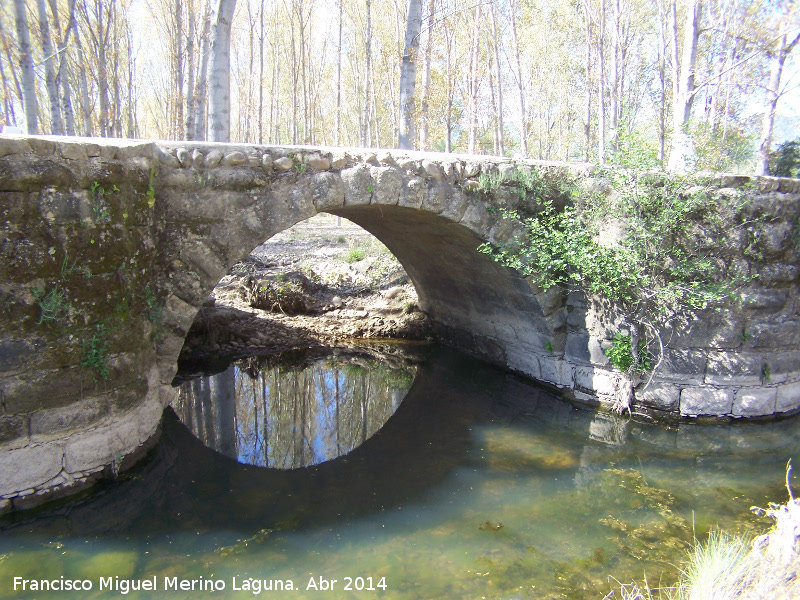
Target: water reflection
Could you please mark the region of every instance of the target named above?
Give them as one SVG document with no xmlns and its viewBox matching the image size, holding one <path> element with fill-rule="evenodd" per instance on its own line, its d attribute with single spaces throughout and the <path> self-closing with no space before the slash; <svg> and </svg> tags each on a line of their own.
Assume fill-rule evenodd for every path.
<svg viewBox="0 0 800 600">
<path fill-rule="evenodd" d="M 175 408 L 181 420 L 205 445 L 241 463 L 283 469 L 291 469 L 318 464 L 348 453 L 377 432 L 398 408 L 413 382 L 415 366 L 396 361 L 388 363 L 372 355 L 340 350 L 337 354 L 303 361 L 290 367 L 276 366 L 266 359 L 251 358 L 233 363 L 216 375 L 198 377 L 181 385 Z"/>
</svg>

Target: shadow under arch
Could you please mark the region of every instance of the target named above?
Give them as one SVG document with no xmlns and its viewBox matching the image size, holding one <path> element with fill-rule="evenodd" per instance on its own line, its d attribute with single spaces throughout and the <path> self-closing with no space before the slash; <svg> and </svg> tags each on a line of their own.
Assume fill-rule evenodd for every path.
<svg viewBox="0 0 800 600">
<path fill-rule="evenodd" d="M 527 281 L 515 271 L 500 264 L 478 251 L 478 247 L 486 241 L 469 228 L 443 217 L 426 211 L 396 206 L 364 205 L 326 211 L 356 223 L 384 243 L 405 268 L 417 291 L 422 310 L 426 312 L 441 340 L 500 366 L 508 366 L 507 343 L 512 339 L 524 339 L 543 348 L 554 333 L 544 317 L 543 310 Z"/>
</svg>

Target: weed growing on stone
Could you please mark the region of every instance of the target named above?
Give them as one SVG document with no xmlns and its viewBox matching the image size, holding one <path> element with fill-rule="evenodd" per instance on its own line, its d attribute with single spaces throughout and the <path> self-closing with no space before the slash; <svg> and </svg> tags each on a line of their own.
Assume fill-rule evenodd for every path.
<svg viewBox="0 0 800 600">
<path fill-rule="evenodd" d="M 83 350 L 83 354 L 80 365 L 92 369 L 94 382 L 98 383 L 98 377 L 103 380 L 108 380 L 110 373 L 108 364 L 107 347 L 105 326 L 101 323 L 96 325 L 92 336 L 87 339 L 82 340 L 81 345 Z"/>
<path fill-rule="evenodd" d="M 149 178 L 148 188 L 145 193 L 146 201 L 147 199 L 148 208 L 152 209 L 155 203 L 155 192 L 153 184 L 155 173 L 155 166 L 152 166 L 150 171 Z"/>
<path fill-rule="evenodd" d="M 66 291 L 60 285 L 56 285 L 46 294 L 44 289 L 34 288 L 32 292 L 41 311 L 40 318 L 37 324 L 48 323 L 56 323 L 66 319 L 71 308 L 71 304 L 67 301 Z"/>
<path fill-rule="evenodd" d="M 478 178 L 478 191 L 485 193 L 489 193 L 498 189 L 503 184 L 503 177 L 498 171 L 493 173 L 487 174 L 481 173 Z"/>
</svg>

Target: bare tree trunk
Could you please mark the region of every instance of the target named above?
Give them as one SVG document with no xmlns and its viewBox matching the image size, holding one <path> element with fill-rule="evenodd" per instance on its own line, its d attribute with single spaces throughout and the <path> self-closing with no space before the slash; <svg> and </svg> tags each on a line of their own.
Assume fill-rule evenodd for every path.
<svg viewBox="0 0 800 600">
<path fill-rule="evenodd" d="M 184 84 L 183 55 L 183 27 L 182 0 L 174 0 L 174 7 L 175 31 L 174 42 L 176 50 L 174 60 L 175 77 L 174 102 L 175 107 L 173 131 L 174 130 L 175 139 L 180 139 L 184 124 L 183 108 L 184 106 Z"/>
<path fill-rule="evenodd" d="M 2 60 L 0 60 L 0 81 L 2 81 L 3 101 L 3 114 L 5 123 L 11 125 L 16 126 L 16 117 L 14 111 L 12 94 L 5 71 Z"/>
<path fill-rule="evenodd" d="M 194 138 L 195 128 L 195 107 L 196 101 L 195 78 L 195 19 L 194 0 L 187 0 L 187 24 L 188 28 L 186 49 L 187 65 L 186 105 L 184 135 L 184 139 L 191 140 Z"/>
<path fill-rule="evenodd" d="M 120 67 L 119 55 L 120 43 L 119 29 L 120 19 L 115 15 L 112 22 L 114 33 L 111 44 L 113 53 L 112 68 L 112 76 L 114 95 L 114 102 L 112 110 L 112 137 L 122 137 L 122 106 L 121 102 Z"/>
<path fill-rule="evenodd" d="M 67 52 L 69 45 L 69 39 L 72 33 L 75 16 L 75 0 L 70 0 L 68 10 L 69 15 L 66 28 L 58 43 L 58 66 L 56 76 L 56 88 L 61 88 L 62 94 L 60 101 L 60 107 L 63 115 L 66 134 L 72 136 L 76 134 L 70 77 L 69 62 Z M 49 2 L 55 30 L 59 32 L 61 27 L 58 15 L 57 0 L 51 0 Z"/>
<path fill-rule="evenodd" d="M 601 0 L 599 20 L 600 28 L 598 42 L 599 75 L 598 88 L 598 160 L 601 164 L 605 164 L 606 141 L 605 136 L 605 73 L 604 50 L 605 22 L 605 0 Z"/>
<path fill-rule="evenodd" d="M 782 35 L 779 40 L 777 50 L 772 53 L 770 76 L 766 97 L 762 126 L 762 131 L 756 167 L 756 175 L 769 175 L 769 157 L 771 146 L 776 107 L 781 94 L 780 89 L 780 83 L 783 69 L 786 59 L 800 40 L 800 33 L 793 40 L 788 41 L 786 30 L 788 19 L 784 19 L 781 23 Z"/>
<path fill-rule="evenodd" d="M 25 0 L 14 0 L 16 16 L 16 24 L 19 52 L 19 57 L 24 103 L 24 108 L 27 130 L 27 134 L 38 134 L 37 97 L 36 99 L 35 77 L 26 6 Z"/>
<path fill-rule="evenodd" d="M 677 97 L 673 99 L 673 121 L 672 144 L 668 165 L 669 170 L 681 172 L 691 167 L 693 151 L 691 140 L 688 134 L 685 130 L 688 123 L 695 94 L 695 68 L 697 49 L 700 32 L 700 25 L 702 10 L 702 0 L 691 0 L 687 10 L 685 27 Z"/>
<path fill-rule="evenodd" d="M 341 114 L 341 81 L 342 59 L 342 45 L 343 23 L 343 4 L 344 0 L 339 0 L 338 36 L 337 53 L 337 91 L 336 102 L 335 125 L 335 135 L 334 142 L 336 146 L 340 146 Z"/>
<path fill-rule="evenodd" d="M 424 151 L 428 149 L 428 117 L 429 103 L 430 71 L 432 52 L 433 21 L 435 6 L 435 0 L 428 0 L 427 14 L 426 19 L 427 26 L 425 40 L 422 79 L 421 83 L 419 125 L 419 149 Z"/>
<path fill-rule="evenodd" d="M 481 4 L 477 4 L 475 8 L 475 14 L 473 26 L 473 34 L 470 55 L 470 75 L 468 83 L 469 118 L 468 135 L 468 153 L 475 154 L 477 139 L 477 121 L 479 80 L 478 76 L 479 58 L 479 39 L 481 16 Z"/>
<path fill-rule="evenodd" d="M 452 115 L 454 87 L 452 71 L 452 53 L 455 53 L 456 39 L 455 34 L 452 30 L 445 29 L 446 49 L 446 68 L 447 90 L 446 134 L 445 143 L 445 152 L 449 153 L 452 152 Z"/>
<path fill-rule="evenodd" d="M 517 72 L 517 82 L 520 103 L 519 110 L 520 146 L 520 151 L 523 156 L 528 156 L 527 131 L 524 84 L 520 58 L 516 19 L 516 0 L 511 0 L 510 7 L 510 12 L 512 31 L 512 37 L 513 41 Z"/>
<path fill-rule="evenodd" d="M 196 91 L 196 100 L 194 120 L 195 126 L 194 140 L 206 140 L 207 125 L 208 121 L 206 114 L 206 110 L 208 94 L 208 77 L 210 53 L 211 27 L 211 9 L 210 4 L 211 0 L 208 0 L 206 7 L 200 54 L 200 61 Z"/>
<path fill-rule="evenodd" d="M 663 167 L 665 156 L 666 120 L 666 55 L 667 51 L 666 30 L 666 12 L 664 4 L 664 0 L 658 0 L 659 42 L 658 53 L 659 95 L 659 128 L 658 132 L 659 142 L 658 158 L 659 164 Z"/>
<path fill-rule="evenodd" d="M 613 0 L 612 62 L 611 68 L 610 95 L 610 132 L 609 149 L 613 155 L 618 151 L 619 118 L 620 108 L 620 66 L 619 62 L 620 58 L 620 23 L 621 19 L 620 8 L 620 0 Z"/>
<path fill-rule="evenodd" d="M 14 67 L 14 60 L 11 53 L 6 36 L 0 36 L 3 44 L 3 48 L 9 67 L 14 84 L 18 102 L 24 107 L 24 97 L 21 83 L 17 75 L 17 71 Z M 11 105 L 12 112 L 14 107 L 12 98 L 8 97 L 8 100 Z"/>
<path fill-rule="evenodd" d="M 127 108 L 127 137 L 132 138 L 137 137 L 134 92 L 134 88 L 135 60 L 132 49 L 133 41 L 133 36 L 130 26 L 127 30 L 128 73 Z"/>
<path fill-rule="evenodd" d="M 265 5 L 264 0 L 261 0 L 260 4 L 259 21 L 260 28 L 259 29 L 259 95 L 258 118 L 258 143 L 263 145 L 263 100 L 264 78 L 264 43 L 265 39 L 264 34 L 264 11 Z"/>
<path fill-rule="evenodd" d="M 64 135 L 64 125 L 61 119 L 61 108 L 58 96 L 58 84 L 56 80 L 56 56 L 53 46 L 53 39 L 50 33 L 50 19 L 47 15 L 47 6 L 44 0 L 36 0 L 36 6 L 39 11 L 39 32 L 41 36 L 42 50 L 44 57 L 44 78 L 47 97 L 50 102 L 50 120 L 51 132 L 55 135 Z"/>
<path fill-rule="evenodd" d="M 409 0 L 406 28 L 400 75 L 400 112 L 398 142 L 398 148 L 405 149 L 413 149 L 415 138 L 415 106 L 416 63 L 419 45 L 419 37 L 421 26 L 421 0 Z"/>
<path fill-rule="evenodd" d="M 368 140 L 368 132 L 370 124 L 371 88 L 371 39 L 372 35 L 371 28 L 371 4 L 370 0 L 366 0 L 366 28 L 365 51 L 365 65 L 364 102 L 363 124 L 361 134 L 361 146 L 367 146 Z"/>
<path fill-rule="evenodd" d="M 230 31 L 236 0 L 218 0 L 215 11 L 211 35 L 210 50 L 211 60 L 209 82 L 209 128 L 211 136 L 211 141 L 222 142 L 230 142 Z"/>
<path fill-rule="evenodd" d="M 74 33 L 77 54 L 78 74 L 78 85 L 80 96 L 80 109 L 82 124 L 82 135 L 88 137 L 92 135 L 91 120 L 91 105 L 89 97 L 86 70 L 85 66 L 86 62 L 80 35 L 77 24 L 77 19 L 73 19 L 72 26 Z"/>
<path fill-rule="evenodd" d="M 592 95 L 591 78 L 591 49 L 592 45 L 591 30 L 591 24 L 592 22 L 588 0 L 583 0 L 581 5 L 583 10 L 584 24 L 586 38 L 584 59 L 585 79 L 584 104 L 584 121 L 583 125 L 585 142 L 585 161 L 590 162 L 591 144 L 591 99 Z"/>
<path fill-rule="evenodd" d="M 503 94 L 500 55 L 500 44 L 501 40 L 498 34 L 496 7 L 494 3 L 491 6 L 492 30 L 492 34 L 494 41 L 494 49 L 496 70 L 497 92 L 497 111 L 496 115 L 498 147 L 498 151 L 499 155 L 505 155 L 504 142 L 504 122 L 503 117 L 504 113 L 503 102 Z"/>
</svg>

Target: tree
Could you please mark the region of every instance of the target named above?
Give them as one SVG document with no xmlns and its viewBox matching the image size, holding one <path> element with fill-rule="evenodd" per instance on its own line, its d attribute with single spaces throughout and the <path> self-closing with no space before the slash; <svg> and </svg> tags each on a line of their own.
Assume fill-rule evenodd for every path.
<svg viewBox="0 0 800 600">
<path fill-rule="evenodd" d="M 38 134 L 37 102 L 33 60 L 27 16 L 27 9 L 25 0 L 14 0 L 16 15 L 16 26 L 19 49 L 19 62 L 21 75 L 27 133 L 32 134 Z"/>
<path fill-rule="evenodd" d="M 217 0 L 212 19 L 212 25 L 210 45 L 209 104 L 209 129 L 211 136 L 211 141 L 220 142 L 230 142 L 230 113 L 231 109 L 230 96 L 230 38 L 231 26 L 236 0 Z"/>
<path fill-rule="evenodd" d="M 769 82 L 767 86 L 760 145 L 756 167 L 756 175 L 765 175 L 769 173 L 769 160 L 776 109 L 778 101 L 781 95 L 780 86 L 782 74 L 786 60 L 800 40 L 800 32 L 793 38 L 788 35 L 791 21 L 793 3 L 784 7 L 783 13 L 780 17 L 780 31 L 775 48 L 769 52 L 771 64 Z"/>
<path fill-rule="evenodd" d="M 398 147 L 404 149 L 413 149 L 415 136 L 414 125 L 414 115 L 416 72 L 416 65 L 421 25 L 421 0 L 409 0 L 405 38 L 400 75 L 400 110 Z"/>
<path fill-rule="evenodd" d="M 676 94 L 673 100 L 673 123 L 672 142 L 668 166 L 668 170 L 682 172 L 691 168 L 693 151 L 691 139 L 686 129 L 691 115 L 692 104 L 696 95 L 695 80 L 695 72 L 698 42 L 701 31 L 700 27 L 702 10 L 702 0 L 690 0 L 687 12 L 684 30 L 683 48 L 679 73 L 676 73 L 677 87 Z M 677 48 L 677 27 L 673 26 L 674 43 Z M 673 15 L 675 9 L 673 4 Z"/>
</svg>

